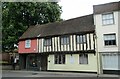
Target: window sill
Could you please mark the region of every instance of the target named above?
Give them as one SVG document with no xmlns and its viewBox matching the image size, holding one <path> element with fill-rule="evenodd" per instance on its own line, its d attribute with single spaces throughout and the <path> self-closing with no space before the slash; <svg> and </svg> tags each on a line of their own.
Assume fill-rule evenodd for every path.
<svg viewBox="0 0 120 79">
<path fill-rule="evenodd" d="M 24 48 L 26 49 L 30 49 L 30 47 L 28 48 Z"/>
<path fill-rule="evenodd" d="M 102 24 L 103 28 L 105 26 L 109 26 L 116 25 L 114 23 L 112 24 L 104 24 L 106 25 Z"/>
<path fill-rule="evenodd" d="M 65 64 L 53 64 L 56 65 L 67 65 Z"/>
<path fill-rule="evenodd" d="M 81 65 L 89 65 L 87 64 L 78 64 Z"/>
<path fill-rule="evenodd" d="M 104 48 L 106 48 L 117 47 L 117 45 L 107 45 L 109 46 L 104 46 Z"/>
</svg>

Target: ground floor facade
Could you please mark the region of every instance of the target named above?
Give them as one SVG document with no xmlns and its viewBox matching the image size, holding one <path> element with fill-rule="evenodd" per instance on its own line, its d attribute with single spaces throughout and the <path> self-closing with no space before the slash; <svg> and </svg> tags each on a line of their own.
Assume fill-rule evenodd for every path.
<svg viewBox="0 0 120 79">
<path fill-rule="evenodd" d="M 35 54 L 19 54 L 19 57 L 20 69 L 31 70 L 43 70 L 44 71 L 45 70 L 46 72 L 47 68 L 47 55 Z"/>
<path fill-rule="evenodd" d="M 101 52 L 102 58 L 102 63 L 103 73 L 107 73 L 116 74 L 120 74 L 120 53 L 118 52 Z"/>
<path fill-rule="evenodd" d="M 46 71 L 67 71 L 84 72 L 93 72 L 97 73 L 98 72 L 98 68 L 99 68 L 97 64 L 98 64 L 97 55 L 96 53 L 74 53 L 76 54 L 72 53 L 73 54 L 69 53 L 54 53 L 50 54 L 46 53 L 48 54 L 34 53 L 36 54 L 19 54 L 20 68 L 21 69 L 33 70 Z M 120 53 L 115 52 L 113 53 L 103 52 L 105 53 L 100 53 L 100 58 L 101 56 L 99 63 L 101 66 L 101 70 L 104 74 L 108 73 L 113 74 L 119 74 L 120 70 Z M 100 62 L 101 60 L 101 64 Z"/>
<path fill-rule="evenodd" d="M 89 72 L 97 72 L 97 64 L 96 55 L 92 54 L 65 54 L 64 63 L 60 63 L 61 60 L 62 62 L 62 58 L 60 58 L 59 54 L 58 57 L 59 59 L 56 58 L 54 54 L 53 55 L 49 55 L 48 58 L 48 62 L 49 60 L 48 65 L 48 70 L 52 70 L 57 71 L 55 70 L 60 71 L 74 71 Z M 56 63 L 57 60 L 58 63 Z"/>
<path fill-rule="evenodd" d="M 72 71 L 87 72 L 93 72 L 97 73 L 97 61 L 96 54 L 93 53 L 89 54 L 87 53 L 83 54 L 85 53 L 71 54 L 62 54 L 60 53 L 56 54 L 58 53 L 54 54 L 44 54 L 36 53 L 34 54 L 20 54 L 19 57 L 20 61 L 19 59 L 20 63 L 20 69 L 34 70 L 47 71 Z"/>
<path fill-rule="evenodd" d="M 21 69 L 33 70 L 46 71 L 70 71 L 87 72 L 96 72 L 97 74 L 98 70 L 97 59 L 97 54 L 92 54 L 94 53 L 88 54 L 89 53 L 83 54 L 84 53 L 72 54 L 74 53 L 70 54 L 62 54 L 58 53 L 57 55 L 57 53 L 51 54 L 44 54 L 37 53 L 33 54 L 19 54 L 20 68 Z M 115 52 L 113 53 L 103 52 L 105 53 L 100 53 L 101 57 L 102 72 L 104 73 L 117 74 L 120 72 L 120 53 Z"/>
</svg>

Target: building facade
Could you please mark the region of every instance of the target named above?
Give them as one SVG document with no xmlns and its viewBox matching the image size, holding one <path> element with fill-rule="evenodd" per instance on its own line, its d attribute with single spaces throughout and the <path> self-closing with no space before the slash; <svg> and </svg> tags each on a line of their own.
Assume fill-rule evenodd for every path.
<svg viewBox="0 0 120 79">
<path fill-rule="evenodd" d="M 61 71 L 72 71 L 91 72 L 97 72 L 97 65 L 95 47 L 95 33 L 93 19 L 93 14 L 89 15 L 72 19 L 66 21 L 55 23 L 47 24 L 40 26 L 42 25 L 31 26 L 22 36 L 19 40 L 19 48 L 20 62 L 22 66 L 20 66 L 22 70 L 23 69 L 31 69 L 42 70 Z"/>
<path fill-rule="evenodd" d="M 96 29 L 95 27 L 97 38 L 97 44 L 98 48 L 97 46 L 98 51 L 101 55 L 102 64 L 102 68 L 104 73 L 118 73 L 119 70 L 120 72 L 120 36 L 119 38 L 120 34 L 120 30 L 119 32 L 120 24 L 120 2 L 114 2 L 112 3 L 105 4 L 99 5 L 95 5 L 94 8 L 94 22 Z"/>
<path fill-rule="evenodd" d="M 51 23 L 42 25 L 38 25 L 29 27 L 27 31 L 20 37 L 19 42 L 19 48 L 20 68 L 23 69 L 35 70 L 60 71 L 75 71 L 84 72 L 107 73 L 111 72 L 115 73 L 119 71 L 120 70 L 119 66 L 120 54 L 119 55 L 120 47 L 119 49 L 120 43 L 119 44 L 120 39 L 119 36 L 120 34 L 118 29 L 120 28 L 120 2 L 115 2 L 111 3 L 103 4 L 99 5 L 95 5 L 93 6 L 94 10 L 94 14 L 84 16 L 64 21 L 60 22 Z"/>
</svg>

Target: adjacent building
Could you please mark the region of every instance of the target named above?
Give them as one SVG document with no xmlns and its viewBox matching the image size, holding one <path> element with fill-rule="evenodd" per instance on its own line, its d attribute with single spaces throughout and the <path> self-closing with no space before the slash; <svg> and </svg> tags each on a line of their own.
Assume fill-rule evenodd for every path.
<svg viewBox="0 0 120 79">
<path fill-rule="evenodd" d="M 92 8 L 94 8 L 94 20 L 95 28 L 97 39 L 97 50 L 99 50 L 95 52 L 99 52 L 101 55 L 101 59 L 102 63 L 101 63 L 104 73 L 118 73 L 119 70 L 120 72 L 120 29 L 119 31 L 120 27 L 120 2 L 112 2 L 114 3 L 109 3 L 100 5 L 96 5 Z"/>
<path fill-rule="evenodd" d="M 120 70 L 119 66 L 120 54 L 119 55 L 120 48 L 119 50 L 120 42 L 119 44 L 120 39 L 119 36 L 120 34 L 118 29 L 120 28 L 120 2 L 114 2 L 112 3 L 103 4 L 99 5 L 95 5 L 93 6 L 94 10 L 94 13 L 89 15 L 84 16 L 75 18 L 68 20 L 65 21 L 52 23 L 40 25 L 30 26 L 26 32 L 20 37 L 19 42 L 19 48 L 20 68 L 23 69 L 35 70 L 54 71 L 77 71 L 82 72 L 109 73 L 109 72 L 114 73 L 118 72 Z"/>
</svg>

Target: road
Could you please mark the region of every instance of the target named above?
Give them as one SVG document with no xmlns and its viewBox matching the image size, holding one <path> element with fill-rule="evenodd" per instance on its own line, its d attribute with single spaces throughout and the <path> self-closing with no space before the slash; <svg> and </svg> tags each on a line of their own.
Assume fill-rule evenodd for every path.
<svg viewBox="0 0 120 79">
<path fill-rule="evenodd" d="M 80 78 L 83 79 L 83 78 L 88 79 L 97 79 L 97 74 L 87 73 L 80 73 L 66 72 L 53 72 L 39 71 L 23 71 L 19 70 L 21 71 L 16 70 L 18 71 L 10 70 L 6 70 L 2 71 L 2 79 L 25 79 L 23 78 L 27 79 L 25 78 L 32 79 L 36 79 L 47 78 L 48 77 L 50 79 L 51 76 L 51 79 L 53 79 L 57 77 L 57 79 L 61 78 L 62 79 L 66 78 L 65 79 L 67 78 L 72 79 L 72 78 L 77 79 L 77 78 L 80 79 Z M 105 79 L 102 77 L 109 77 L 109 79 L 111 78 L 112 79 L 116 79 L 120 76 L 116 75 L 99 75 L 99 79 L 102 78 L 100 79 Z"/>
</svg>

